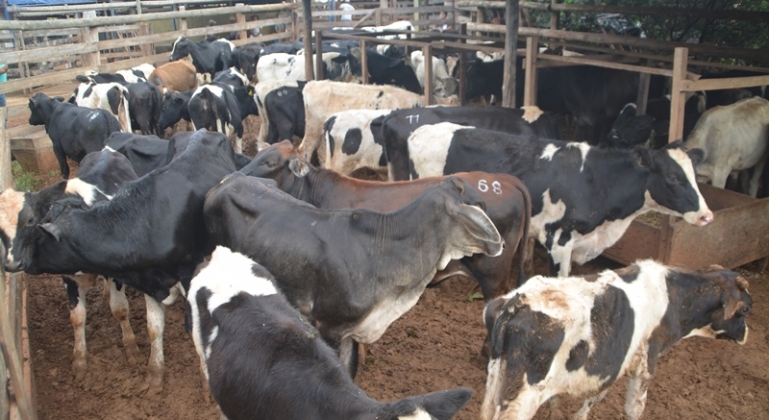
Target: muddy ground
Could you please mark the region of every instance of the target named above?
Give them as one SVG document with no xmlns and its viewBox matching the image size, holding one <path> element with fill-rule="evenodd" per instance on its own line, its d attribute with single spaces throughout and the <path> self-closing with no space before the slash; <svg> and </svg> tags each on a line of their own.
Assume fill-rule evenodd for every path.
<svg viewBox="0 0 769 420">
<path fill-rule="evenodd" d="M 201 396 L 201 374 L 192 341 L 183 329 L 183 306 L 180 300 L 167 311 L 165 338 L 166 371 L 164 391 L 156 395 L 147 395 L 146 377 L 149 348 L 145 320 L 144 299 L 140 293 L 129 290 L 132 324 L 145 361 L 133 366 L 127 365 L 121 343 L 119 325 L 113 318 L 99 286 L 88 293 L 87 339 L 89 356 L 89 371 L 83 383 L 75 383 L 70 366 L 73 338 L 66 295 L 61 279 L 54 276 L 29 276 L 29 326 L 39 417 L 43 419 L 70 420 L 95 419 L 125 420 L 134 419 L 219 419 L 217 408 Z M 458 278 L 426 291 L 415 308 L 393 324 L 378 342 L 368 347 L 366 363 L 360 369 L 356 382 L 372 397 L 386 401 L 461 385 L 475 390 L 472 399 L 455 418 L 459 420 L 477 419 L 485 384 L 485 362 L 478 354 L 485 333 L 481 319 L 483 301 L 467 299 L 475 287 L 469 279 Z M 734 343 L 695 338 L 680 343 L 663 357 L 651 386 L 644 419 L 769 419 L 769 307 L 765 303 L 769 297 L 769 275 L 757 273 L 758 263 L 744 268 L 755 304 L 748 318 L 750 334 L 747 344 L 741 347 Z M 624 385 L 623 381 L 614 386 L 605 400 L 594 407 L 591 419 L 623 419 Z M 574 270 L 579 273 L 595 272 L 617 266 L 604 258 Z M 552 418 L 569 418 L 580 402 L 567 401 L 555 408 Z M 544 254 L 537 250 L 536 273 L 546 273 Z M 254 118 L 247 126 L 246 131 L 254 134 L 258 126 Z M 536 419 L 546 419 L 549 410 L 542 408 Z M 245 153 L 255 154 L 252 142 L 247 142 Z"/>
</svg>

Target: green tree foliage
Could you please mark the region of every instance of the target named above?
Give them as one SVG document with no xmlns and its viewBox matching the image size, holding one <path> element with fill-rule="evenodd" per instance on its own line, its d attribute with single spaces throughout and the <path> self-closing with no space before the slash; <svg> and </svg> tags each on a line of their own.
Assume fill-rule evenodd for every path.
<svg viewBox="0 0 769 420">
<path fill-rule="evenodd" d="M 687 9 L 692 12 L 682 16 L 666 15 L 626 15 L 620 16 L 630 22 L 640 25 L 648 38 L 655 39 L 724 45 L 745 48 L 769 48 L 769 21 L 761 22 L 743 22 L 725 19 L 706 19 L 698 16 L 696 10 L 733 10 L 769 12 L 769 0 L 563 0 L 562 3 L 569 4 L 650 7 L 671 7 Z M 596 23 L 596 13 L 561 13 L 560 24 L 561 28 L 569 30 L 593 32 L 601 32 L 602 28 Z M 534 26 L 549 27 L 549 13 L 531 11 Z M 550 3 L 550 0 L 535 0 L 541 3 Z"/>
</svg>

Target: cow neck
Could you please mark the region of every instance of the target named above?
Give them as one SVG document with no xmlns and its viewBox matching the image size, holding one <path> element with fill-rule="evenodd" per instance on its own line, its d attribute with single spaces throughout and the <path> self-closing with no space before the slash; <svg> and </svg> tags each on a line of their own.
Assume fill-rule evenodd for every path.
<svg viewBox="0 0 769 420">
<path fill-rule="evenodd" d="M 667 309 L 659 325 L 652 334 L 652 340 L 659 353 L 663 352 L 693 331 L 706 325 L 701 319 L 708 308 L 718 307 L 718 302 L 711 302 L 720 298 L 719 296 L 711 296 L 706 292 L 714 289 L 708 284 L 703 284 L 703 279 L 699 276 L 675 270 L 669 270 L 665 278 L 669 301 Z"/>
<path fill-rule="evenodd" d="M 297 197 L 304 200 L 317 207 L 321 208 L 328 207 L 324 205 L 327 200 L 330 193 L 335 189 L 339 182 L 343 182 L 343 177 L 339 174 L 330 170 L 311 167 L 310 171 L 306 176 L 301 178 L 302 182 L 300 188 L 303 194 L 307 198 Z"/>
<path fill-rule="evenodd" d="M 45 112 L 43 116 L 46 133 L 49 133 L 49 127 L 52 121 L 52 115 L 55 111 L 58 105 L 63 103 L 51 98 L 49 98 L 43 105 L 45 108 Z"/>
</svg>

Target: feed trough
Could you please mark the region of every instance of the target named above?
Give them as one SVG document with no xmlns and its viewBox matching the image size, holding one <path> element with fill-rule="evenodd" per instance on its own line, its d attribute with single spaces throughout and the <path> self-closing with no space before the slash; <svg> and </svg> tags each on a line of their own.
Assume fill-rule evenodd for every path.
<svg viewBox="0 0 769 420">
<path fill-rule="evenodd" d="M 734 268 L 759 259 L 769 256 L 769 198 L 757 199 L 741 194 L 699 183 L 700 190 L 707 204 L 714 214 L 714 221 L 705 227 L 697 227 L 689 224 L 680 218 L 664 216 L 638 219 L 634 220 L 622 238 L 614 245 L 605 251 L 603 255 L 617 262 L 628 264 L 638 259 L 652 258 L 666 264 L 681 265 L 694 269 L 701 269 L 713 264 L 718 264 L 728 268 Z"/>
</svg>

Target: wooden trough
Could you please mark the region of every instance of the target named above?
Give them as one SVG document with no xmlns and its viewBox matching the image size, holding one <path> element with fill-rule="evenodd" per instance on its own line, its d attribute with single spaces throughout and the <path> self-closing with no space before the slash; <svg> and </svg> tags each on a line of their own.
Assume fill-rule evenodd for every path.
<svg viewBox="0 0 769 420">
<path fill-rule="evenodd" d="M 706 202 L 714 215 L 714 221 L 705 227 L 697 227 L 686 223 L 683 219 L 663 216 L 659 227 L 637 219 L 633 221 L 623 237 L 613 246 L 606 250 L 603 255 L 615 261 L 628 265 L 638 259 L 651 258 L 666 264 L 681 265 L 694 269 L 701 269 L 713 264 L 718 264 L 728 268 L 734 268 L 759 259 L 769 256 L 769 198 L 757 199 L 741 194 L 700 183 L 699 188 Z"/>
</svg>

